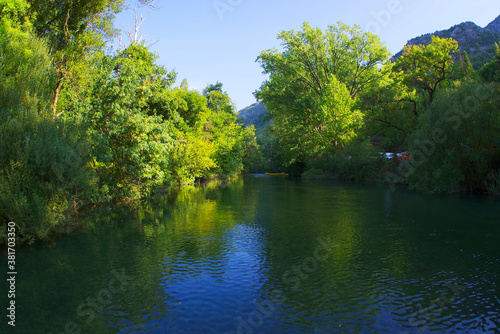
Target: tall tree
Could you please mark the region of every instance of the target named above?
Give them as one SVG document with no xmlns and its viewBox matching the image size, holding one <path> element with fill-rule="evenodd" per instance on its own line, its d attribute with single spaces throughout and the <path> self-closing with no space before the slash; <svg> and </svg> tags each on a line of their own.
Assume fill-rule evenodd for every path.
<svg viewBox="0 0 500 334">
<path fill-rule="evenodd" d="M 404 82 L 408 87 L 416 89 L 427 94 L 427 102 L 432 103 L 436 91 L 442 86 L 446 85 L 452 76 L 454 70 L 453 66 L 454 64 L 453 55 L 458 53 L 458 42 L 450 38 L 441 38 L 436 36 L 432 36 L 432 41 L 428 46 L 420 45 L 411 45 L 405 46 L 403 55 L 396 62 L 395 70 L 399 71 L 403 71 Z"/>
<path fill-rule="evenodd" d="M 86 72 L 78 65 L 89 59 L 93 52 L 104 47 L 106 38 L 112 36 L 115 32 L 112 27 L 112 20 L 115 14 L 121 10 L 124 0 L 28 0 L 35 33 L 46 39 L 51 50 L 54 65 L 56 69 L 58 79 L 54 88 L 53 113 L 55 118 L 61 114 L 57 112 L 58 101 L 62 89 L 69 76 L 74 78 Z"/>
<path fill-rule="evenodd" d="M 266 74 L 270 75 L 269 80 L 263 83 L 256 95 L 266 106 L 275 122 L 273 131 L 288 152 L 287 163 L 302 162 L 312 154 L 316 154 L 326 148 L 340 148 L 353 137 L 352 132 L 361 122 L 360 114 L 356 109 L 354 101 L 364 92 L 370 90 L 376 83 L 380 75 L 379 65 L 389 58 L 389 53 L 386 47 L 382 45 L 378 37 L 368 32 L 362 32 L 358 26 L 350 27 L 340 22 L 335 26 L 331 26 L 324 32 L 305 23 L 300 31 L 283 31 L 277 36 L 282 40 L 283 52 L 279 52 L 275 49 L 261 52 L 257 59 Z"/>
<path fill-rule="evenodd" d="M 500 47 L 498 43 L 495 43 L 495 55 L 493 59 L 489 62 L 485 64 L 484 64 L 480 71 L 480 75 L 483 80 L 489 82 L 500 82 Z"/>
</svg>

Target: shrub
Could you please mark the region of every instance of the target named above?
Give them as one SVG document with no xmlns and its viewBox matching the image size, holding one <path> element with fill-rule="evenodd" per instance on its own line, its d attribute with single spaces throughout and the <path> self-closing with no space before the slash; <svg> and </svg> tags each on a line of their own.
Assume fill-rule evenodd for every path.
<svg viewBox="0 0 500 334">
<path fill-rule="evenodd" d="M 62 122 L 35 117 L 31 115 L 23 116 L 17 115 L 17 117 L 2 118 L 0 128 L 0 221 L 14 221 L 18 227 L 18 240 L 29 242 L 47 237 L 51 234 L 65 228 L 71 213 L 76 213 L 77 208 L 86 202 L 87 196 L 92 178 L 86 165 L 87 149 L 76 140 L 75 130 Z M 5 224 L 0 230 L 0 241 L 5 239 Z"/>
<path fill-rule="evenodd" d="M 483 192 L 487 190 L 487 180 L 492 180 L 495 162 L 494 143 L 500 131 L 500 118 L 497 110 L 500 105 L 500 95 L 493 85 L 474 82 L 465 82 L 457 87 L 444 90 L 439 94 L 429 110 L 419 120 L 418 128 L 409 139 L 411 158 L 407 162 L 405 174 L 413 187 L 420 190 L 439 193 L 468 192 Z"/>
</svg>

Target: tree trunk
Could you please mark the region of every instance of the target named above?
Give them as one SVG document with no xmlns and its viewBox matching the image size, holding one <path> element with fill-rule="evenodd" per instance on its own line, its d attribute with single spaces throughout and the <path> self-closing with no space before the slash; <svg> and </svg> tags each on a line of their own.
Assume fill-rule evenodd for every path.
<svg viewBox="0 0 500 334">
<path fill-rule="evenodd" d="M 56 113 L 57 111 L 57 104 L 59 95 L 62 85 L 61 86 L 62 80 L 58 80 L 58 82 L 57 86 L 55 90 L 55 94 L 52 106 L 52 109 L 54 117 L 55 118 L 59 117 L 61 115 Z"/>
</svg>

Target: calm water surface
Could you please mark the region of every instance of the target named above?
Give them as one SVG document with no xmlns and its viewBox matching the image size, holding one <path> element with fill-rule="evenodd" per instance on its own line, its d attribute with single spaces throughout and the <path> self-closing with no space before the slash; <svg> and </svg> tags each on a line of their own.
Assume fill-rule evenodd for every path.
<svg viewBox="0 0 500 334">
<path fill-rule="evenodd" d="M 74 235 L 61 238 L 52 243 L 17 248 L 17 315 L 15 333 L 359 333 L 498 333 L 500 326 L 500 204 L 498 200 L 471 198 L 439 198 L 399 189 L 393 192 L 381 185 L 359 185 L 306 181 L 250 174 L 236 182 L 219 187 L 186 188 L 174 196 L 150 200 L 135 208 L 108 208 L 95 210 L 80 219 L 81 230 Z M 1 268 L 6 268 L 6 256 L 2 256 Z"/>
</svg>

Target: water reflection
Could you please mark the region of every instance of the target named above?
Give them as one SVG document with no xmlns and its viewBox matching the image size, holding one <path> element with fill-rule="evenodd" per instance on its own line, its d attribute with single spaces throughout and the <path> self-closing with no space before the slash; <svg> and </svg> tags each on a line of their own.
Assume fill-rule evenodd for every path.
<svg viewBox="0 0 500 334">
<path fill-rule="evenodd" d="M 400 189 L 393 193 L 384 187 L 304 181 L 282 178 L 248 176 L 233 183 L 221 185 L 208 184 L 200 188 L 185 188 L 168 196 L 142 202 L 134 208 L 102 208 L 91 212 L 83 219 L 81 232 L 50 244 L 31 246 L 19 250 L 19 270 L 25 278 L 18 285 L 18 333 L 61 333 L 79 329 L 83 333 L 330 333 L 412 333 L 430 331 L 443 333 L 494 332 L 499 325 L 499 250 L 498 202 L 477 199 L 435 198 Z M 123 289 L 115 289 L 117 273 L 122 273 Z"/>
</svg>

